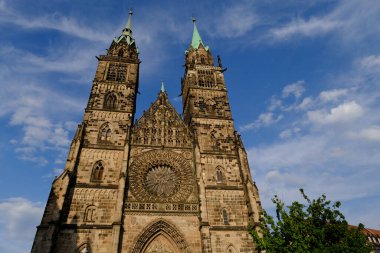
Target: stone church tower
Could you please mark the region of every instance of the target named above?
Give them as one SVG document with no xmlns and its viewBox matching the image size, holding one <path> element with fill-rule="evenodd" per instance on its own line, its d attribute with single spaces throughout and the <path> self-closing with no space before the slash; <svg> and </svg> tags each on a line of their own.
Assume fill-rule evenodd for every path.
<svg viewBox="0 0 380 253">
<path fill-rule="evenodd" d="M 225 252 L 231 253 L 254 252 L 255 247 L 247 229 L 248 224 L 257 224 L 262 210 L 257 188 L 252 180 L 245 150 L 240 137 L 235 130 L 228 99 L 220 57 L 216 67 L 209 47 L 204 44 L 194 23 L 193 37 L 189 48 L 185 53 L 185 72 L 181 82 L 183 105 L 183 119 L 170 103 L 163 85 L 156 100 L 135 123 L 136 99 L 139 83 L 139 65 L 138 50 L 131 32 L 131 11 L 128 22 L 121 35 L 113 40 L 106 54 L 98 57 L 98 66 L 82 123 L 78 127 L 71 145 L 64 172 L 54 180 L 41 223 L 38 227 L 32 250 L 33 253 L 67 253 L 71 252 L 90 253 L 132 253 Z"/>
</svg>

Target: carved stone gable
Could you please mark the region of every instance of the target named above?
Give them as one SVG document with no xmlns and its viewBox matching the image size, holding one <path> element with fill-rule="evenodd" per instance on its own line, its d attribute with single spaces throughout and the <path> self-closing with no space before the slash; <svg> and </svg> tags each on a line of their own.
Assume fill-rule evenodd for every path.
<svg viewBox="0 0 380 253">
<path fill-rule="evenodd" d="M 157 99 L 136 123 L 132 131 L 132 143 L 140 145 L 157 146 L 180 147 L 185 147 L 192 148 L 192 138 L 189 130 L 178 113 L 170 103 L 165 92 L 160 92 L 160 93 Z"/>
</svg>

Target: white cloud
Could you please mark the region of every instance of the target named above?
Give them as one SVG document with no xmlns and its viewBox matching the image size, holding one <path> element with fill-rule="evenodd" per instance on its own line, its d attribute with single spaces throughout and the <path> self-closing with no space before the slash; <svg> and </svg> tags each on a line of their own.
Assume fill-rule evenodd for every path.
<svg viewBox="0 0 380 253">
<path fill-rule="evenodd" d="M 299 110 L 306 110 L 312 106 L 314 102 L 314 101 L 311 97 L 307 97 L 303 99 L 301 103 L 296 106 L 295 108 Z"/>
<path fill-rule="evenodd" d="M 21 133 L 13 137 L 12 142 L 16 152 L 17 157 L 20 159 L 34 162 L 42 166 L 46 165 L 48 161 L 44 156 L 43 152 L 48 150 L 58 152 L 58 157 L 62 154 L 66 154 L 66 150 L 69 144 L 69 127 L 72 127 L 72 121 L 66 124 L 60 121 L 73 111 L 80 112 L 85 104 L 72 97 L 67 97 L 63 94 L 54 92 L 40 84 L 33 84 L 33 80 L 30 79 L 25 81 L 22 77 L 18 76 L 9 77 L 10 73 L 4 67 L 0 71 L 3 78 L 3 82 L 8 84 L 3 89 L 0 95 L 1 102 L 0 107 L 0 117 L 8 117 L 10 126 L 15 129 L 19 129 Z M 59 115 L 60 119 L 55 118 Z"/>
<path fill-rule="evenodd" d="M 287 129 L 283 131 L 279 134 L 280 139 L 281 138 L 282 139 L 286 139 L 291 137 L 292 135 L 292 131 L 289 129 Z"/>
<path fill-rule="evenodd" d="M 320 124 L 325 124 L 345 122 L 351 121 L 363 115 L 364 109 L 357 103 L 354 101 L 350 101 L 352 102 L 345 102 L 333 108 L 328 112 L 327 112 L 323 110 L 319 110 L 311 111 L 307 112 L 308 119 L 312 122 Z"/>
<path fill-rule="evenodd" d="M 273 111 L 277 109 L 282 107 L 282 100 L 278 99 L 276 96 L 272 96 L 270 101 L 270 105 L 268 107 L 268 111 Z"/>
<path fill-rule="evenodd" d="M 360 62 L 360 67 L 366 71 L 380 73 L 380 55 L 369 55 L 371 56 L 364 57 Z"/>
<path fill-rule="evenodd" d="M 350 138 L 357 139 L 361 139 L 371 141 L 380 141 L 380 126 L 371 126 L 367 128 L 365 128 L 355 132 L 353 131 L 349 132 L 348 135 Z"/>
<path fill-rule="evenodd" d="M 22 253 L 30 251 L 36 230 L 36 226 L 40 221 L 42 216 L 43 210 L 41 203 L 35 203 L 23 198 L 8 198 L 10 199 L 0 200 L 0 237 L 2 238 L 2 242 L 0 245 L 0 251 L 10 253 Z"/>
<path fill-rule="evenodd" d="M 89 72 L 94 65 L 96 61 L 92 56 L 97 54 L 97 49 L 91 46 L 79 47 L 71 44 L 71 47 L 67 48 L 54 49 L 54 52 L 50 52 L 45 56 L 39 56 L 23 50 L 17 49 L 13 47 L 0 47 L 0 52 L 3 56 L 9 58 L 8 63 L 11 63 L 12 69 L 19 71 L 35 73 L 46 72 L 56 72 L 72 74 L 79 74 L 83 75 L 83 72 Z"/>
<path fill-rule="evenodd" d="M 304 81 L 302 80 L 296 82 L 285 86 L 282 91 L 282 97 L 284 97 L 285 98 L 290 96 L 291 95 L 296 96 L 294 97 L 298 98 L 303 94 L 305 90 L 304 85 Z"/>
<path fill-rule="evenodd" d="M 295 127 L 291 129 L 286 129 L 281 132 L 280 131 L 279 137 L 282 139 L 287 139 L 294 136 L 295 135 L 299 134 L 301 130 L 300 128 L 296 127 Z"/>
<path fill-rule="evenodd" d="M 93 41 L 109 42 L 109 38 L 112 38 L 111 34 L 107 34 L 98 31 L 112 31 L 111 29 L 104 27 L 101 29 L 94 30 L 89 27 L 84 26 L 78 23 L 78 21 L 71 17 L 67 17 L 57 13 L 47 15 L 43 15 L 32 17 L 13 9 L 9 6 L 6 7 L 3 1 L 0 10 L 0 23 L 10 23 L 18 26 L 24 29 L 49 29 L 54 30 L 65 33 L 69 35 L 88 40 Z"/>
<path fill-rule="evenodd" d="M 347 94 L 348 93 L 348 89 L 333 89 L 331 90 L 323 91 L 319 94 L 319 98 L 324 102 L 335 101 L 341 97 Z"/>
<path fill-rule="evenodd" d="M 244 131 L 252 129 L 259 129 L 259 128 L 268 126 L 278 122 L 279 121 L 283 118 L 283 115 L 277 115 L 277 117 L 274 113 L 270 112 L 266 112 L 259 115 L 258 119 L 256 120 L 252 123 L 247 124 L 241 127 L 241 131 Z"/>
<path fill-rule="evenodd" d="M 223 9 L 221 16 L 223 16 L 223 25 L 220 25 L 220 19 L 215 24 L 215 28 L 213 32 L 211 32 L 214 36 L 219 37 L 232 38 L 239 37 L 245 34 L 250 31 L 258 20 L 258 17 L 256 16 L 251 3 L 246 4 L 240 4 L 232 6 L 233 7 L 229 6 Z"/>
<path fill-rule="evenodd" d="M 283 25 L 281 24 L 276 27 L 271 28 L 261 41 L 270 42 L 279 42 L 289 40 L 298 40 L 301 38 L 312 38 L 320 36 L 328 35 L 332 38 L 337 39 L 342 47 L 356 48 L 360 42 L 360 46 L 366 45 L 370 46 L 376 43 L 373 39 L 379 39 L 380 31 L 380 27 L 372 24 L 379 24 L 380 18 L 378 14 L 380 10 L 380 3 L 370 0 L 362 0 L 360 1 L 336 1 L 332 8 L 327 10 L 323 13 L 311 17 L 305 16 L 301 16 L 293 19 L 289 22 Z M 308 11 L 303 12 L 308 14 Z"/>
<path fill-rule="evenodd" d="M 315 196 L 326 193 L 333 199 L 344 201 L 362 197 L 377 191 L 377 178 L 376 176 L 380 162 L 380 158 L 373 152 L 368 152 L 368 148 L 363 148 L 361 143 L 348 141 L 341 136 L 339 131 L 328 133 L 324 129 L 319 132 L 310 134 L 295 138 L 291 138 L 268 145 L 258 146 L 248 150 L 249 157 L 255 169 L 256 181 L 260 182 L 258 186 L 263 195 L 264 206 L 269 206 L 269 199 L 275 194 L 279 194 L 287 201 L 293 201 L 299 198 L 297 189 L 304 188 Z M 357 182 L 367 182 L 364 184 L 357 184 Z M 350 185 L 349 190 L 346 185 Z"/>
<path fill-rule="evenodd" d="M 339 21 L 331 20 L 325 17 L 314 17 L 306 20 L 300 18 L 296 19 L 289 23 L 283 26 L 278 28 L 274 28 L 269 31 L 269 36 L 275 40 L 279 41 L 282 40 L 286 40 L 292 38 L 296 38 L 300 36 L 310 37 L 323 35 L 336 29 L 342 25 Z"/>
</svg>

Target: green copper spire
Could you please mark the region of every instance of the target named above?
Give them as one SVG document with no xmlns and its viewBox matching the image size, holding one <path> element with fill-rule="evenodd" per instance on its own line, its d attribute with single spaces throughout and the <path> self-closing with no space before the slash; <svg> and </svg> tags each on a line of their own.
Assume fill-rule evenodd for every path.
<svg viewBox="0 0 380 253">
<path fill-rule="evenodd" d="M 123 30 L 123 35 L 130 35 L 132 34 L 131 25 L 131 18 L 133 14 L 132 8 L 129 12 L 129 15 L 127 23 L 124 29 Z"/>
<path fill-rule="evenodd" d="M 205 48 L 207 51 L 209 48 L 209 47 L 204 45 L 204 44 L 198 31 L 196 24 L 196 20 L 197 19 L 193 18 L 194 27 L 192 41 L 191 45 L 194 49 L 198 49 L 200 44 L 202 44 Z"/>
<path fill-rule="evenodd" d="M 134 11 L 130 10 L 128 20 L 126 25 L 122 32 L 122 34 L 118 37 L 113 39 L 116 43 L 120 43 L 122 41 L 126 42 L 128 45 L 132 45 L 135 41 L 133 37 L 132 36 L 131 20 L 132 14 L 133 16 L 133 12 Z"/>
<path fill-rule="evenodd" d="M 165 92 L 164 82 L 162 80 L 161 87 L 161 92 Z"/>
<path fill-rule="evenodd" d="M 191 45 L 194 49 L 198 49 L 198 48 L 201 43 L 203 44 L 201 37 L 196 26 L 196 20 L 197 19 L 193 18 L 194 27 L 192 41 Z"/>
</svg>

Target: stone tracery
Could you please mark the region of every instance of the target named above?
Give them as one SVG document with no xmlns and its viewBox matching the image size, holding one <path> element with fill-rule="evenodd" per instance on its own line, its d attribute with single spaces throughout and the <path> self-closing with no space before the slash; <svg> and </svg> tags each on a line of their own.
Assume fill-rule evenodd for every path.
<svg viewBox="0 0 380 253">
<path fill-rule="evenodd" d="M 145 182 L 147 190 L 158 197 L 168 197 L 174 194 L 175 187 L 177 182 L 176 178 L 177 178 L 176 174 L 173 169 L 169 166 L 165 165 L 157 165 L 151 168 L 150 168 L 146 176 Z"/>
<path fill-rule="evenodd" d="M 133 253 L 138 253 L 142 252 L 147 253 L 152 253 L 154 248 L 161 250 L 155 252 L 166 253 L 173 253 L 182 252 L 189 253 L 188 245 L 183 236 L 176 228 L 167 222 L 163 220 L 158 220 L 145 228 L 140 234 L 137 238 L 134 244 L 134 248 L 130 251 Z M 161 236 L 166 235 L 173 240 L 173 243 L 169 242 L 165 237 L 165 241 Z M 156 237 L 160 240 L 155 241 Z M 174 248 L 178 248 L 177 250 Z"/>
<path fill-rule="evenodd" d="M 161 93 L 156 101 L 143 115 L 136 123 L 133 129 L 132 141 L 134 144 L 156 146 L 191 147 L 191 135 L 189 130 L 173 107 L 168 101 L 165 93 Z"/>
<path fill-rule="evenodd" d="M 136 158 L 131 165 L 130 170 L 130 178 L 134 180 L 130 180 L 132 194 L 140 201 L 167 202 L 178 202 L 186 200 L 193 190 L 192 170 L 189 162 L 180 154 L 174 152 L 163 150 L 152 150 L 144 153 Z"/>
</svg>

